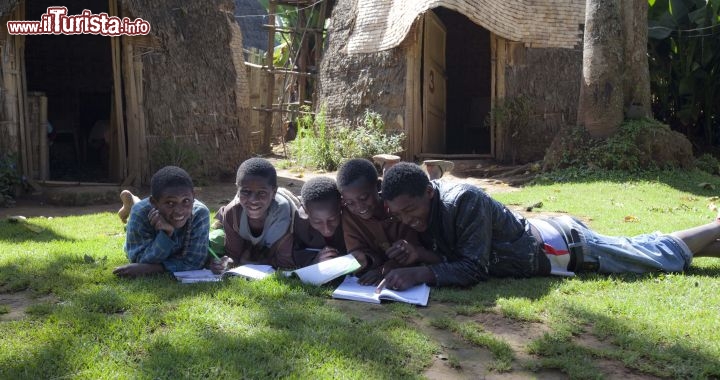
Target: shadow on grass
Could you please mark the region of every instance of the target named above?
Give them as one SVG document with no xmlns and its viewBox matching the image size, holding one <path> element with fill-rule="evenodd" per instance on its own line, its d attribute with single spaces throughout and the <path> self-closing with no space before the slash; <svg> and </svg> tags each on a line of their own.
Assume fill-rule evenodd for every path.
<svg viewBox="0 0 720 380">
<path fill-rule="evenodd" d="M 81 375 L 92 377 L 110 373 L 122 373 L 130 377 L 173 378 L 204 378 L 217 376 L 224 378 L 333 377 L 343 373 L 349 377 L 390 378 L 414 378 L 428 362 L 434 349 L 431 344 L 423 348 L 426 339 L 400 318 L 374 322 L 362 322 L 324 304 L 324 300 L 305 293 L 301 287 L 281 282 L 258 284 L 241 281 L 192 285 L 168 284 L 159 277 L 142 281 L 127 282 L 128 288 L 97 286 L 70 298 L 45 315 L 35 317 L 32 329 L 22 329 L 15 334 L 25 335 L 6 343 L 16 349 L 0 356 L 0 378 L 70 377 Z M 120 372 L 104 372 L 103 367 Z"/>
<path fill-rule="evenodd" d="M 598 358 L 615 360 L 623 363 L 626 367 L 659 377 L 678 378 L 720 378 L 720 358 L 705 352 L 683 341 L 657 341 L 645 336 L 655 328 L 646 325 L 643 330 L 629 325 L 624 319 L 611 317 L 571 306 L 565 306 L 565 312 L 575 318 L 577 323 L 582 323 L 592 326 L 594 335 L 607 337 L 607 344 L 600 347 L 589 347 L 578 342 L 575 338 L 568 336 L 560 336 L 549 333 L 532 343 L 532 351 L 541 356 L 540 362 L 543 367 L 560 369 L 572 378 L 587 377 L 589 373 L 598 374 L 604 372 L 595 365 Z"/>
<path fill-rule="evenodd" d="M 0 221 L 0 241 L 5 241 L 10 243 L 35 242 L 43 242 L 62 241 L 75 242 L 76 239 L 65 236 L 45 227 L 39 226 L 31 222 L 21 223 L 10 223 L 7 221 Z"/>
</svg>

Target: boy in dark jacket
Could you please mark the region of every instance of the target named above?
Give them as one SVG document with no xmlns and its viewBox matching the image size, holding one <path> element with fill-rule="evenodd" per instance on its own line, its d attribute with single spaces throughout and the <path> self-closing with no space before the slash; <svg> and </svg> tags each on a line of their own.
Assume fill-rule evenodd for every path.
<svg viewBox="0 0 720 380">
<path fill-rule="evenodd" d="M 720 257 L 720 220 L 697 227 L 668 234 L 647 234 L 629 238 L 605 236 L 596 233 L 579 221 L 569 216 L 528 220 L 514 213 L 476 187 L 468 184 L 453 184 L 429 180 L 419 166 L 409 163 L 399 163 L 391 168 L 383 178 L 382 194 L 393 216 L 420 233 L 422 245 L 436 253 L 415 259 L 427 265 L 393 270 L 385 276 L 385 286 L 394 289 L 405 289 L 422 282 L 439 286 L 452 285 L 468 286 L 491 277 L 527 277 L 553 274 L 568 275 L 583 271 L 607 273 L 662 271 L 675 272 L 688 269 L 694 255 Z"/>
</svg>

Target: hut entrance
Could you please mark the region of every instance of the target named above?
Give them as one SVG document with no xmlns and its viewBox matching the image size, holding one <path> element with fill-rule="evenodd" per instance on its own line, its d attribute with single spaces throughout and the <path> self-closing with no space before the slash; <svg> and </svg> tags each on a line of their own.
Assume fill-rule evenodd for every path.
<svg viewBox="0 0 720 380">
<path fill-rule="evenodd" d="M 490 32 L 474 23 L 460 13 L 440 7 L 426 13 L 423 52 L 423 152 L 453 155 L 493 155 L 491 128 L 485 125 L 491 106 L 491 53 Z M 445 71 L 438 72 L 441 66 Z"/>
<path fill-rule="evenodd" d="M 77 35 L 48 35 L 26 36 L 25 55 L 28 96 L 31 104 L 33 96 L 45 97 L 48 124 L 47 157 L 49 167 L 48 180 L 94 182 L 110 182 L 112 176 L 110 170 L 110 144 L 111 128 L 115 123 L 110 123 L 113 98 L 113 68 L 110 38 L 98 35 L 81 34 Z M 92 0 L 76 0 L 67 5 L 69 15 L 79 14 L 86 8 L 95 13 L 110 13 L 108 2 Z M 47 7 L 57 5 L 55 1 L 41 0 L 26 0 L 26 15 L 28 20 L 40 20 L 41 15 L 46 12 Z"/>
</svg>

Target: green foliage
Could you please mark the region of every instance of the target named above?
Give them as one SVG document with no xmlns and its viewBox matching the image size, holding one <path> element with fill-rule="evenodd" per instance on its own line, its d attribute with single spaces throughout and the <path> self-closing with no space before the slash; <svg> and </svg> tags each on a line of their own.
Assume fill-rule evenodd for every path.
<svg viewBox="0 0 720 380">
<path fill-rule="evenodd" d="M 516 97 L 506 98 L 498 100 L 497 104 L 491 110 L 484 123 L 485 127 L 489 128 L 493 122 L 502 126 L 503 136 L 500 136 L 506 146 L 509 147 L 511 161 L 514 163 L 516 159 L 518 144 L 512 140 L 517 139 L 523 131 L 527 129 L 529 123 L 532 110 L 532 105 L 530 99 L 525 96 L 518 96 Z"/>
<path fill-rule="evenodd" d="M 640 119 L 636 120 L 627 120 L 621 124 L 614 135 L 605 139 L 597 139 L 590 137 L 583 128 L 572 128 L 565 132 L 550 148 L 545 158 L 546 169 L 558 169 L 571 167 L 610 170 L 621 170 L 631 172 L 660 169 L 668 169 L 680 166 L 679 161 L 672 157 L 666 162 L 658 162 L 655 158 L 654 145 L 660 137 L 673 138 L 672 133 L 668 126 L 651 119 Z"/>
<path fill-rule="evenodd" d="M 720 135 L 720 86 L 716 86 L 720 81 L 720 0 L 649 0 L 648 22 L 649 26 L 649 39 L 648 48 L 654 115 L 659 119 L 682 131 L 688 136 L 703 136 L 704 143 L 716 144 Z"/>
<path fill-rule="evenodd" d="M 17 161 L 15 155 L 0 154 L 0 207 L 6 207 L 11 206 L 15 203 L 14 198 L 16 189 L 16 185 L 20 183 L 20 177 L 17 168 Z"/>
<path fill-rule="evenodd" d="M 311 114 L 306 113 L 296 120 L 298 131 L 296 139 L 290 143 L 290 157 L 298 166 L 328 170 L 335 170 L 345 160 L 351 158 L 365 158 L 369 159 L 374 155 L 382 153 L 397 153 L 403 150 L 402 146 L 405 136 L 403 132 L 387 132 L 381 116 L 377 113 L 367 110 L 362 124 L 354 127 L 343 126 L 336 129 L 328 128 L 325 121 L 325 107 L 313 118 Z"/>
<path fill-rule="evenodd" d="M 710 154 L 706 154 L 708 153 L 702 155 L 695 160 L 695 166 L 699 169 L 708 173 L 713 174 L 720 174 L 720 162 L 717 158 Z"/>
</svg>

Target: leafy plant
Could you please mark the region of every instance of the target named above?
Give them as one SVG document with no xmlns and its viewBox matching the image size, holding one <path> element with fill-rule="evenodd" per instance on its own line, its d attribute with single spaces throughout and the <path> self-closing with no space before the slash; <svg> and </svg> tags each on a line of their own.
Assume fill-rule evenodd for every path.
<svg viewBox="0 0 720 380">
<path fill-rule="evenodd" d="M 496 106 L 492 108 L 484 123 L 485 127 L 489 128 L 493 122 L 502 126 L 502 136 L 500 136 L 503 142 L 509 149 L 511 161 L 514 163 L 517 155 L 517 149 L 518 145 L 512 141 L 520 136 L 522 130 L 527 128 L 532 110 L 532 105 L 529 98 L 525 96 L 518 96 L 516 97 L 506 98 L 498 100 Z"/>
<path fill-rule="evenodd" d="M 649 11 L 648 16 L 649 32 L 648 51 L 654 114 L 656 118 L 682 131 L 689 137 L 702 136 L 705 143 L 717 144 L 720 125 L 720 89 L 716 84 L 720 79 L 720 0 L 649 0 Z"/>
<path fill-rule="evenodd" d="M 710 154 L 707 153 L 702 155 L 695 160 L 695 164 L 697 168 L 711 174 L 720 174 L 720 162 L 717 158 Z"/>
<path fill-rule="evenodd" d="M 387 132 L 382 118 L 378 113 L 367 110 L 362 124 L 353 127 L 343 126 L 333 129 L 327 127 L 324 106 L 314 118 L 310 113 L 305 113 L 295 121 L 299 130 L 296 139 L 290 143 L 290 157 L 298 166 L 316 168 L 324 170 L 335 170 L 345 160 L 349 158 L 365 158 L 369 159 L 374 155 L 384 153 L 397 153 L 403 150 L 402 145 L 406 135 L 402 132 Z"/>
<path fill-rule="evenodd" d="M 677 137 L 684 137 L 670 130 L 668 126 L 652 119 L 626 120 L 614 135 L 606 139 L 596 139 L 591 137 L 581 128 L 574 128 L 567 131 L 548 149 L 545 158 L 545 169 L 558 169 L 570 167 L 583 168 L 598 168 L 608 170 L 622 170 L 632 172 L 679 167 L 687 167 L 692 166 L 691 148 L 684 152 Z"/>
<path fill-rule="evenodd" d="M 15 203 L 14 198 L 16 190 L 16 185 L 20 183 L 20 177 L 17 168 L 17 161 L 15 155 L 2 154 L 0 157 L 0 207 L 6 207 L 11 206 Z"/>
</svg>

